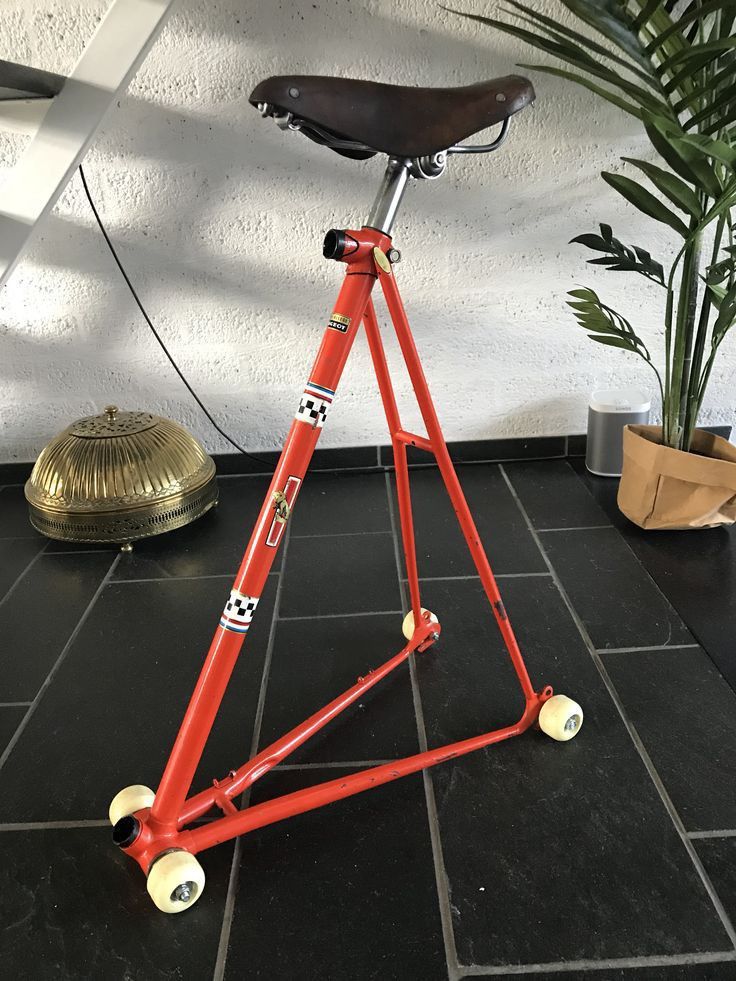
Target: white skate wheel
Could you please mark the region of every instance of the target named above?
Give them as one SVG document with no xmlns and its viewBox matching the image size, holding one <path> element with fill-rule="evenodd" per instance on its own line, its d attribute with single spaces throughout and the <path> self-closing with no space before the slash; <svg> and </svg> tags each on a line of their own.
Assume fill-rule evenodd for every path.
<svg viewBox="0 0 736 981">
<path fill-rule="evenodd" d="M 411 640 L 415 628 L 413 611 L 410 611 L 405 617 L 402 624 L 402 632 L 406 639 Z M 432 613 L 424 608 L 420 608 L 423 614 L 429 613 L 429 619 L 431 623 L 438 623 L 437 617 Z"/>
<path fill-rule="evenodd" d="M 539 724 L 542 731 L 552 738 L 558 741 L 567 741 L 573 738 L 580 730 L 583 720 L 583 710 L 579 704 L 565 695 L 559 694 L 552 696 L 543 704 L 539 714 Z"/>
<path fill-rule="evenodd" d="M 192 906 L 203 892 L 205 881 L 205 873 L 195 856 L 183 850 L 176 850 L 165 854 L 155 861 L 149 872 L 147 880 L 147 891 L 158 909 L 166 913 L 177 913 L 182 912 Z"/>
<path fill-rule="evenodd" d="M 143 808 L 150 808 L 153 803 L 155 796 L 151 789 L 143 785 L 132 785 L 121 790 L 113 799 L 109 807 L 109 819 L 113 826 L 123 817 L 133 814 Z"/>
</svg>

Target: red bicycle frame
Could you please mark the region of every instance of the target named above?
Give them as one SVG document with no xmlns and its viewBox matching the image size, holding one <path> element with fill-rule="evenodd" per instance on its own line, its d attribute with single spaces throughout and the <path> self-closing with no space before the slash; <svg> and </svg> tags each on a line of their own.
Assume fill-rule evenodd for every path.
<svg viewBox="0 0 736 981">
<path fill-rule="evenodd" d="M 148 872 L 155 859 L 167 850 L 182 849 L 194 854 L 251 830 L 321 806 L 520 734 L 534 724 L 553 689 L 534 690 L 446 445 L 387 254 L 392 241 L 387 233 L 368 226 L 359 230 L 329 234 L 341 236 L 337 257 L 347 265 L 346 275 L 275 472 L 150 810 L 145 808 L 135 814 L 135 834 L 118 843 Z M 392 440 L 401 528 L 414 627 L 412 638 L 394 657 L 359 680 L 350 689 L 222 780 L 215 780 L 211 787 L 187 798 L 200 758 L 292 511 L 361 322 L 365 329 Z M 427 649 L 439 638 L 440 624 L 422 612 L 410 498 L 407 444 L 433 453 L 526 700 L 524 711 L 517 723 L 468 739 L 347 775 L 239 811 L 234 799 L 413 654 Z M 380 283 L 426 428 L 426 437 L 408 432 L 402 427 L 371 296 L 376 280 Z M 215 807 L 224 815 L 192 828 L 187 826 Z"/>
</svg>

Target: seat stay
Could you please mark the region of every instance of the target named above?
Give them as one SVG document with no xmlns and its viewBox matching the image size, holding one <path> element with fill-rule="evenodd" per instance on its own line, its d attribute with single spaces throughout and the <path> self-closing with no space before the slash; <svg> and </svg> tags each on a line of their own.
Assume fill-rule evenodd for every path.
<svg viewBox="0 0 736 981">
<path fill-rule="evenodd" d="M 452 462 L 404 308 L 395 278 L 390 269 L 386 270 L 379 265 L 377 269 L 380 283 L 428 436 L 429 442 L 470 554 L 479 576 L 527 703 L 535 698 L 535 692 L 474 521 Z M 397 483 L 400 463 L 406 456 L 406 443 L 395 441 L 400 450 L 397 466 Z M 404 497 L 404 505 L 410 521 L 411 510 L 407 475 Z M 409 548 L 414 551 L 413 528 L 404 544 L 409 567 Z"/>
</svg>

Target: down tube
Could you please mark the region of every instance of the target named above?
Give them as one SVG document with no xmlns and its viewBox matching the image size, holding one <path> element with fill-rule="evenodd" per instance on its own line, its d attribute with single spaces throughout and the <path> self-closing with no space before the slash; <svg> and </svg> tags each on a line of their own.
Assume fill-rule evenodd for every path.
<svg viewBox="0 0 736 981">
<path fill-rule="evenodd" d="M 269 572 L 285 532 L 285 522 L 278 520 L 277 511 L 279 504 L 288 511 L 293 507 L 327 415 L 375 281 L 375 276 L 347 272 L 307 384 L 302 395 L 282 453 L 191 699 L 158 789 L 149 819 L 151 828 L 172 830 L 176 824 L 233 669 L 249 628 Z"/>
</svg>

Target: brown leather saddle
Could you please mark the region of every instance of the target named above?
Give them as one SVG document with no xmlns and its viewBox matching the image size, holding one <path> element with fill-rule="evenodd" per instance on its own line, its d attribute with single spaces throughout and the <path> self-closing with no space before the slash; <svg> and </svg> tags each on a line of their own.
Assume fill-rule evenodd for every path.
<svg viewBox="0 0 736 981">
<path fill-rule="evenodd" d="M 251 93 L 249 101 L 267 115 L 293 118 L 304 123 L 300 127 L 305 135 L 330 147 L 330 138 L 359 145 L 355 148 L 332 146 L 338 152 L 351 157 L 366 158 L 377 152 L 408 158 L 427 156 L 449 148 L 477 132 L 504 121 L 534 101 L 535 95 L 531 82 L 522 76 L 511 75 L 467 86 L 450 88 L 427 88 L 392 85 L 358 79 L 314 76 L 277 76 L 262 81 Z"/>
</svg>

